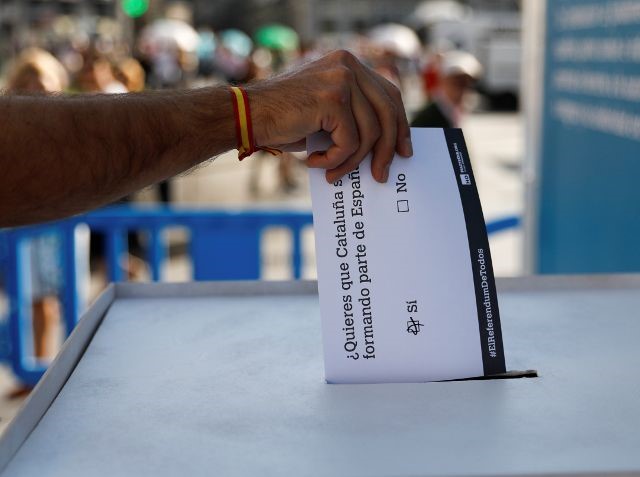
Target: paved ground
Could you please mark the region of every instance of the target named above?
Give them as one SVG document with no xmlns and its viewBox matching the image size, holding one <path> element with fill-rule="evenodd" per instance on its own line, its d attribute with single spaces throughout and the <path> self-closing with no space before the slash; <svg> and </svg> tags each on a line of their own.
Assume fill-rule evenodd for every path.
<svg viewBox="0 0 640 477">
<path fill-rule="evenodd" d="M 238 164 L 234 153 L 221 156 L 211 163 L 174 180 L 172 186 L 175 200 L 180 203 L 206 207 L 267 207 L 311 209 L 306 172 L 303 166 L 297 167 L 295 175 L 300 187 L 289 195 L 280 191 L 277 180 L 277 159 L 266 156 L 258 160 L 250 159 Z M 520 172 L 523 148 L 522 116 L 515 114 L 475 114 L 467 119 L 463 128 L 471 156 L 486 219 L 490 220 L 510 214 L 520 214 L 523 206 L 523 193 Z M 502 276 L 520 274 L 522 269 L 521 247 L 522 239 L 520 231 L 510 231 L 491 237 L 491 246 L 496 274 Z M 266 233 L 263 245 L 264 279 L 290 279 L 288 263 L 289 238 L 286 231 L 273 230 Z M 17 386 L 8 369 L 0 366 L 0 432 L 21 405 L 21 399 L 8 400 L 6 395 Z M 164 278 L 173 281 L 189 280 L 191 265 L 183 255 L 172 259 L 164 271 Z M 312 231 L 307 232 L 304 239 L 304 278 L 315 278 L 315 259 Z M 178 243 L 189 239 L 183 231 L 175 230 L 168 233 L 171 240 Z M 257 193 L 252 193 L 249 186 L 253 175 L 257 180 Z M 140 198 L 149 200 L 154 197 L 153 191 L 144 191 Z M 100 280 L 94 280 L 94 291 L 100 288 Z"/>
</svg>

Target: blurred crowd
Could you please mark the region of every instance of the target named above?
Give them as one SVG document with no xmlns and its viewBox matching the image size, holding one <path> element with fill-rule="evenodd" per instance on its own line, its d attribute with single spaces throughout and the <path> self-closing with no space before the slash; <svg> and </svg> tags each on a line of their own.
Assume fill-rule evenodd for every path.
<svg viewBox="0 0 640 477">
<path fill-rule="evenodd" d="M 68 92 L 75 93 L 118 93 L 167 88 L 187 88 L 230 83 L 240 84 L 269 77 L 295 65 L 338 48 L 348 48 L 373 69 L 406 91 L 412 86 L 414 93 L 406 106 L 415 113 L 427 99 L 433 100 L 449 122 L 428 123 L 439 114 L 419 112 L 417 125 L 448 126 L 457 125 L 463 102 L 461 95 L 472 86 L 482 70 L 468 58 L 447 58 L 454 45 L 433 47 L 422 44 L 417 34 L 408 26 L 390 23 L 376 26 L 363 33 L 338 33 L 321 35 L 311 43 L 302 41 L 292 28 L 281 24 L 269 24 L 257 29 L 252 35 L 234 28 L 215 31 L 205 27 L 194 28 L 188 13 L 168 10 L 165 16 L 149 22 L 132 33 L 124 31 L 123 26 L 114 19 L 105 17 L 79 18 L 63 15 L 51 18 L 16 39 L 11 47 L 15 57 L 5 62 L 0 79 L 0 88 L 11 94 Z M 297 186 L 292 172 L 295 162 L 287 154 L 280 159 L 279 173 L 281 190 L 285 193 L 294 192 Z M 171 202 L 171 192 L 168 184 L 159 184 L 157 197 L 163 202 Z M 257 194 L 258 172 L 258 167 L 248 186 L 253 194 Z M 452 87 L 446 75 L 453 72 L 460 77 Z M 459 91 L 450 95 L 452 102 L 442 92 L 455 86 Z"/>
</svg>

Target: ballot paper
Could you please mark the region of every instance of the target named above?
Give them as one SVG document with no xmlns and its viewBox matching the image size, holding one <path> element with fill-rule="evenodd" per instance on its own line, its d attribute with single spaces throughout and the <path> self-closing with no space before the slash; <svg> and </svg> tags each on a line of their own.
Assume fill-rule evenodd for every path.
<svg viewBox="0 0 640 477">
<path fill-rule="evenodd" d="M 413 128 L 411 132 L 414 152 L 413 158 L 394 157 L 387 184 L 378 184 L 371 175 L 371 157 L 366 158 L 354 172 L 331 184 L 326 182 L 324 169 L 310 170 L 326 382 L 331 383 L 363 383 L 418 382 L 475 377 L 506 372 L 497 298 L 487 234 L 470 160 L 461 129 Z M 331 145 L 329 135 L 319 133 L 307 139 L 307 152 L 324 151 Z"/>
</svg>

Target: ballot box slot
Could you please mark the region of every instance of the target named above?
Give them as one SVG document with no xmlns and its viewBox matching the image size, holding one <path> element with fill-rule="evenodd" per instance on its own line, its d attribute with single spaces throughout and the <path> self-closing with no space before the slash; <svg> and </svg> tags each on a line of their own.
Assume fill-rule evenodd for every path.
<svg viewBox="0 0 640 477">
<path fill-rule="evenodd" d="M 491 375 L 482 376 L 458 379 L 446 380 L 441 380 L 436 382 L 447 382 L 466 381 L 489 380 L 515 379 L 528 378 L 539 378 L 538 371 L 534 369 L 530 369 L 528 370 L 513 370 L 502 373 Z"/>
<path fill-rule="evenodd" d="M 483 376 L 464 378 L 444 380 L 427 381 L 430 383 L 441 383 L 456 382 L 469 381 L 492 380 L 518 379 L 525 378 L 538 378 L 539 376 L 538 371 L 534 369 L 530 369 L 526 370 L 513 370 L 503 373 Z M 365 384 L 382 384 L 380 383 L 339 383 L 326 380 L 325 381 L 328 385 L 335 386 L 349 386 L 353 385 L 357 386 Z"/>
</svg>

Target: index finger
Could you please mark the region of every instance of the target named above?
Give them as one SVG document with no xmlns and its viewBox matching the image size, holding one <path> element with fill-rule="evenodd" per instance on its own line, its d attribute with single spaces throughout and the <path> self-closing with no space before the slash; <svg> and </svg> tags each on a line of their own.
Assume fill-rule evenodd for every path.
<svg viewBox="0 0 640 477">
<path fill-rule="evenodd" d="M 359 136 L 355 121 L 350 108 L 342 108 L 337 115 L 333 129 L 329 130 L 333 144 L 324 152 L 314 152 L 307 158 L 306 163 L 308 167 L 317 168 L 333 169 L 339 166 L 343 163 L 353 154 L 357 151 L 359 144 Z"/>
</svg>

